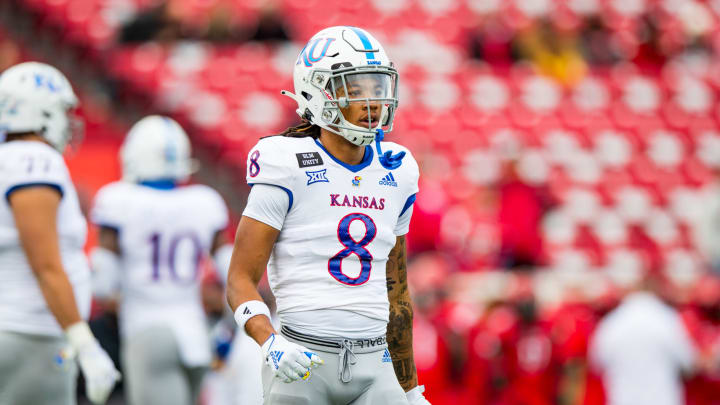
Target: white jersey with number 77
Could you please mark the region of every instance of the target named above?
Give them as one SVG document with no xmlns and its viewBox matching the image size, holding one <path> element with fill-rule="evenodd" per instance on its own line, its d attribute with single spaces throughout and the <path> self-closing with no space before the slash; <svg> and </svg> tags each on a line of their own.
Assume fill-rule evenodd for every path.
<svg viewBox="0 0 720 405">
<path fill-rule="evenodd" d="M 57 223 L 58 239 L 63 267 L 72 286 L 77 306 L 82 317 L 86 320 L 90 312 L 91 290 L 90 270 L 83 249 L 87 233 L 87 223 L 81 211 L 77 194 L 69 173 L 61 154 L 45 143 L 33 141 L 13 141 L 0 144 L 0 230 L 0 330 L 22 333 L 53 336 L 62 336 L 62 330 L 48 306 L 22 247 L 9 202 L 12 194 L 27 187 L 41 186 L 56 190 L 62 196 L 57 213 Z"/>
</svg>

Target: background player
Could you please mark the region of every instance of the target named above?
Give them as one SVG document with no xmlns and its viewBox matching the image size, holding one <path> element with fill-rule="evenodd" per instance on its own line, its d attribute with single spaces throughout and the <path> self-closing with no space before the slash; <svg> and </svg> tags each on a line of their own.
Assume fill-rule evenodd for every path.
<svg viewBox="0 0 720 405">
<path fill-rule="evenodd" d="M 0 126 L 3 130 L 4 142 L 0 143 L 0 190 L 4 197 L 0 203 L 0 345 L 0 405 L 26 404 L 41 405 L 76 404 L 75 389 L 77 370 L 72 357 L 75 352 L 85 379 L 88 398 L 98 404 L 104 403 L 120 375 L 111 360 L 95 339 L 85 321 L 89 314 L 91 293 L 89 268 L 83 250 L 86 237 L 86 222 L 81 212 L 76 191 L 61 155 L 72 135 L 72 120 L 70 114 L 78 102 L 69 82 L 57 69 L 45 64 L 29 62 L 11 67 L 0 76 Z"/>
<path fill-rule="evenodd" d="M 228 282 L 228 299 L 239 325 L 261 345 L 269 367 L 263 370 L 264 401 L 271 404 L 383 404 L 427 403 L 418 385 L 412 350 L 412 308 L 407 288 L 405 244 L 418 178 L 418 166 L 408 151 L 396 144 L 383 144 L 402 151 L 396 155 L 381 152 L 383 129 L 391 129 L 397 101 L 397 73 L 378 41 L 365 31 L 354 27 L 330 27 L 316 34 L 303 49 L 294 67 L 295 94 L 283 92 L 298 102 L 298 113 L 305 122 L 280 136 L 262 139 L 249 153 L 247 180 L 253 187 L 237 233 Z M 267 265 L 270 285 L 277 301 L 282 330 L 279 335 L 270 323 L 269 312 L 255 288 Z M 321 364 L 326 362 L 306 384 L 284 384 L 309 377 L 311 367 Z"/>
<path fill-rule="evenodd" d="M 201 300 L 199 275 L 203 258 L 212 253 L 218 269 L 227 270 L 231 247 L 225 244 L 223 232 L 227 225 L 228 215 L 225 203 L 217 192 L 205 185 L 181 185 L 192 172 L 191 148 L 186 133 L 174 120 L 160 116 L 148 116 L 135 124 L 129 132 L 121 149 L 123 180 L 103 187 L 98 193 L 92 213 L 92 221 L 100 227 L 100 246 L 92 252 L 92 262 L 97 274 L 95 294 L 108 300 L 119 292 L 123 367 L 125 371 L 130 403 L 136 405 L 188 405 L 196 402 L 203 377 L 211 360 L 206 320 Z"/>
</svg>

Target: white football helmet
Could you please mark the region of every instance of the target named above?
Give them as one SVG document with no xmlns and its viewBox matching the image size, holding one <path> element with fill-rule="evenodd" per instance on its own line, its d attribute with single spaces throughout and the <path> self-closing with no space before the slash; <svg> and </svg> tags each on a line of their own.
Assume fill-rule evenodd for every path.
<svg viewBox="0 0 720 405">
<path fill-rule="evenodd" d="M 171 118 L 156 115 L 152 115 L 143 118 L 133 125 L 128 133 L 120 150 L 123 174 L 123 180 L 131 182 L 170 180 L 181 182 L 187 179 L 194 170 L 195 163 L 191 157 L 191 146 L 187 135 L 181 126 Z"/>
<path fill-rule="evenodd" d="M 346 26 L 337 26 L 324 29 L 313 36 L 300 53 L 293 72 L 295 94 L 285 90 L 281 93 L 294 99 L 298 105 L 297 113 L 303 118 L 329 131 L 342 136 L 353 144 L 362 146 L 372 144 L 379 129 L 385 132 L 391 131 L 395 110 L 398 104 L 398 73 L 379 42 L 368 32 L 359 28 Z M 363 103 L 368 110 L 368 126 L 359 126 L 347 121 L 339 108 L 347 107 L 350 103 Z M 379 118 L 375 123 L 371 119 L 371 105 L 377 106 L 381 105 Z M 368 91 L 348 91 L 348 85 L 352 89 L 356 86 L 367 86 L 369 80 L 373 88 Z"/>
<path fill-rule="evenodd" d="M 4 138 L 6 134 L 36 132 L 42 136 L 56 149 L 62 153 L 71 138 L 79 136 L 82 125 L 71 116 L 71 112 L 78 104 L 78 100 L 67 78 L 57 69 L 49 65 L 36 62 L 24 62 L 9 68 L 0 75 L 0 138 Z"/>
</svg>

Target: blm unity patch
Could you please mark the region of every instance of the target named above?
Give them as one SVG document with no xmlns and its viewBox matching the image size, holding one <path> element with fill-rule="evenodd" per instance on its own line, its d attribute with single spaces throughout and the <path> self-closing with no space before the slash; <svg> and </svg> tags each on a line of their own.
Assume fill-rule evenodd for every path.
<svg viewBox="0 0 720 405">
<path fill-rule="evenodd" d="M 323 162 L 322 158 L 318 152 L 307 152 L 303 153 L 297 153 L 296 156 L 300 168 L 323 165 Z"/>
</svg>

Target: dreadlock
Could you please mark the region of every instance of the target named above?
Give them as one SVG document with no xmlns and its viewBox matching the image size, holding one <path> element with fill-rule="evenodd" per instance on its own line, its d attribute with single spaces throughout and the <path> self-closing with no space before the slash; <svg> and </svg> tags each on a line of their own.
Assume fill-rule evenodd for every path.
<svg viewBox="0 0 720 405">
<path fill-rule="evenodd" d="M 38 135 L 38 133 L 34 132 L 22 132 L 18 133 L 10 133 L 6 134 L 5 139 L 6 143 L 7 142 L 18 140 L 22 140 L 30 136 Z"/>
<path fill-rule="evenodd" d="M 320 136 L 320 127 L 304 119 L 299 125 L 293 126 L 288 128 L 279 134 L 282 136 L 293 137 L 306 137 L 308 136 L 314 139 L 318 139 Z"/>
</svg>

